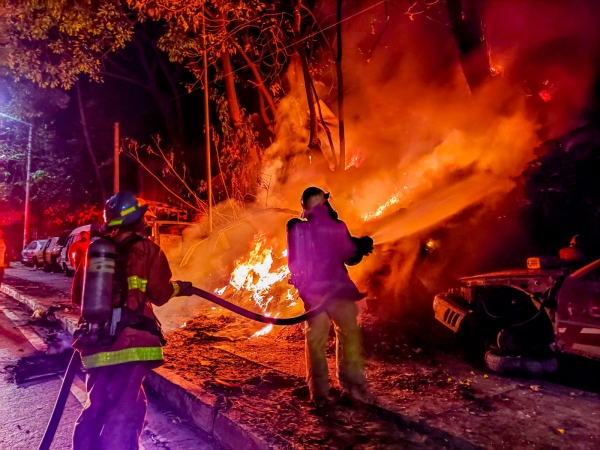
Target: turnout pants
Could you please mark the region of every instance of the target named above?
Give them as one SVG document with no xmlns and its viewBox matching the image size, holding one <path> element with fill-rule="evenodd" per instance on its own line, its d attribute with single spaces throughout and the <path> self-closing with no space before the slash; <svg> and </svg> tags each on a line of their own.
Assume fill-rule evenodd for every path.
<svg viewBox="0 0 600 450">
<path fill-rule="evenodd" d="M 366 382 L 364 371 L 364 361 L 362 356 L 360 328 L 357 322 L 358 308 L 356 302 L 345 300 L 338 300 L 330 303 L 322 313 L 308 320 L 305 328 L 306 350 L 307 382 L 313 399 L 327 396 L 330 388 L 326 351 L 327 344 L 331 322 L 333 322 L 336 338 L 336 355 L 337 377 L 340 385 L 344 390 L 349 390 L 354 386 L 364 386 Z"/>
<path fill-rule="evenodd" d="M 88 370 L 86 381 L 86 389 L 89 395 L 84 408 L 75 425 L 73 437 L 73 450 L 139 450 L 139 439 L 144 426 L 147 404 L 146 396 L 142 384 L 148 370 L 147 366 L 142 362 L 127 363 L 97 368 Z"/>
</svg>

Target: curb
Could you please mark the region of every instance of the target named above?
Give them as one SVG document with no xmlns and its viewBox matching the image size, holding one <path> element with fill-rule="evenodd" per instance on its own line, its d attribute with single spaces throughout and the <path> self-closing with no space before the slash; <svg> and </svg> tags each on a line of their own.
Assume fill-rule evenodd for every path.
<svg viewBox="0 0 600 450">
<path fill-rule="evenodd" d="M 211 437 L 223 447 L 232 450 L 266 450 L 279 447 L 267 442 L 252 430 L 237 422 L 227 412 L 220 409 L 217 397 L 205 391 L 167 369 L 159 368 L 153 370 L 148 376 L 145 383 L 148 388 L 157 393 L 174 409 L 177 414 L 184 417 Z M 45 308 L 36 298 L 23 294 L 12 286 L 3 283 L 0 287 L 0 291 L 28 307 L 32 311 Z M 63 328 L 72 334 L 77 326 L 77 320 L 74 316 L 63 313 L 59 311 L 54 314 Z"/>
</svg>

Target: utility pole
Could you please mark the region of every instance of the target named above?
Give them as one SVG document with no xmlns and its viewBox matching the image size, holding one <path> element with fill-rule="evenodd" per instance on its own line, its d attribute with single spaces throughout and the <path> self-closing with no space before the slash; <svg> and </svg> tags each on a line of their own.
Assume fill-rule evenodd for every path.
<svg viewBox="0 0 600 450">
<path fill-rule="evenodd" d="M 30 216 L 30 187 L 31 183 L 30 179 L 31 169 L 31 162 L 32 140 L 32 131 L 33 127 L 30 123 L 29 126 L 28 140 L 27 151 L 26 175 L 25 198 L 24 222 L 23 245 L 23 249 L 28 244 L 29 240 Z"/>
<path fill-rule="evenodd" d="M 29 238 L 30 214 L 30 183 L 31 185 L 30 177 L 31 171 L 32 135 L 33 125 L 29 123 L 0 112 L 0 116 L 1 116 L 14 121 L 20 123 L 29 127 L 27 151 L 26 171 L 25 190 L 24 226 L 23 237 L 23 249 L 28 244 Z"/>
<path fill-rule="evenodd" d="M 120 175 L 120 134 L 119 123 L 115 121 L 114 126 L 114 175 L 113 194 L 115 195 L 119 192 L 120 186 L 119 187 Z"/>
<path fill-rule="evenodd" d="M 206 158 L 208 207 L 208 223 L 209 233 L 212 232 L 213 227 L 212 212 L 212 181 L 211 168 L 210 145 L 210 129 L 209 106 L 209 97 L 208 74 L 206 29 L 205 24 L 204 4 L 203 3 L 202 18 L 202 30 L 204 50 L 203 66 L 204 72 L 204 76 L 203 80 L 204 86 L 204 104 L 205 126 L 205 136 Z"/>
</svg>

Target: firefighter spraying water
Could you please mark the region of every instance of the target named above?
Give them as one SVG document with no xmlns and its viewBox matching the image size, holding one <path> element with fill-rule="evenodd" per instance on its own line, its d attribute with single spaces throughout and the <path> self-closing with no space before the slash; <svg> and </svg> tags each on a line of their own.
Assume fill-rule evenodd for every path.
<svg viewBox="0 0 600 450">
<path fill-rule="evenodd" d="M 373 240 L 369 237 L 355 238 L 351 236 L 345 223 L 341 221 L 329 202 L 329 194 L 316 187 L 309 187 L 302 194 L 303 219 L 293 219 L 288 222 L 288 254 L 291 277 L 290 283 L 296 286 L 307 310 L 318 305 L 322 312 L 308 320 L 305 328 L 307 380 L 313 402 L 318 407 L 326 405 L 330 388 L 326 355 L 326 349 L 330 326 L 333 321 L 337 343 L 337 374 L 340 385 L 350 396 L 361 400 L 368 396 L 360 339 L 360 329 L 357 322 L 358 308 L 355 302 L 367 296 L 359 291 L 348 275 L 346 265 L 356 264 L 373 250 Z"/>
</svg>

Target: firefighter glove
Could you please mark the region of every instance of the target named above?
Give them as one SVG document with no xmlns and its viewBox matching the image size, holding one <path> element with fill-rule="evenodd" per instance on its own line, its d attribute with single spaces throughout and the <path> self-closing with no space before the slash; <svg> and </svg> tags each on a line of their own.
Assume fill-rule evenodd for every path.
<svg viewBox="0 0 600 450">
<path fill-rule="evenodd" d="M 352 266 L 357 264 L 361 262 L 364 256 L 370 254 L 373 250 L 373 239 L 368 236 L 364 236 L 359 238 L 351 236 L 351 239 L 356 247 L 356 252 L 354 256 L 345 262 L 346 265 Z"/>
<path fill-rule="evenodd" d="M 191 282 L 183 281 L 174 281 L 174 289 L 175 291 L 173 296 L 189 296 L 193 295 L 193 286 Z"/>
</svg>

